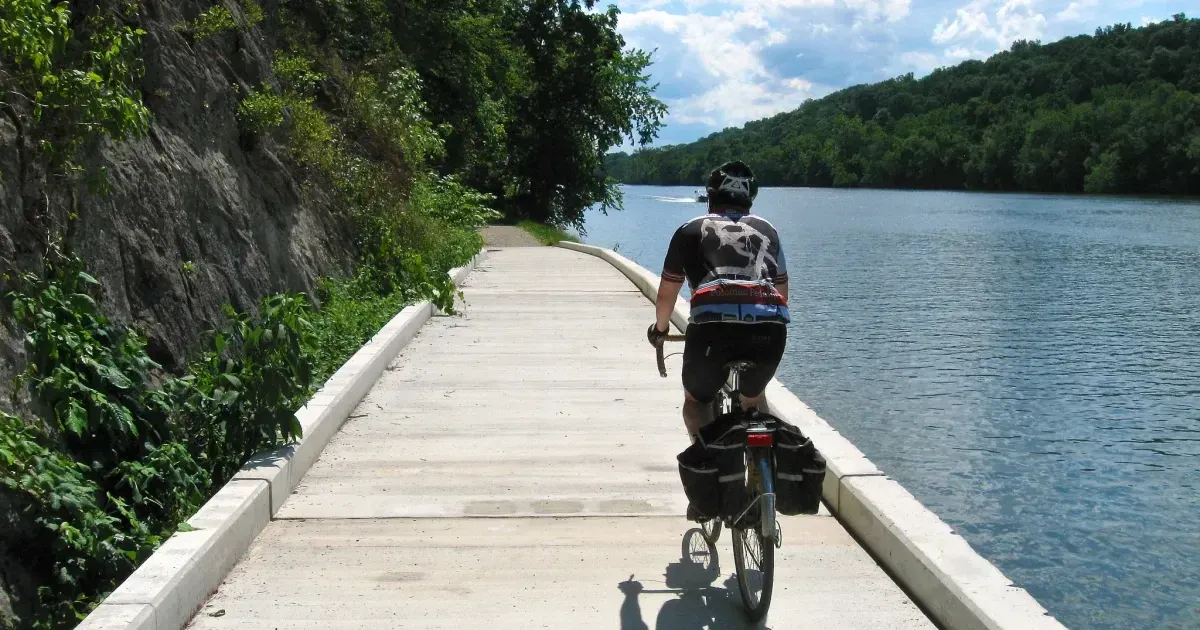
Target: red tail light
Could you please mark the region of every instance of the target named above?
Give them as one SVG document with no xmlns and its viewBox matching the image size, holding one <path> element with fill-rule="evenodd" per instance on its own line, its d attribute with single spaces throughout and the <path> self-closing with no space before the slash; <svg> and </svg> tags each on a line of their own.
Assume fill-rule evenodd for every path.
<svg viewBox="0 0 1200 630">
<path fill-rule="evenodd" d="M 763 432 L 765 433 L 747 433 L 747 445 L 755 447 L 769 447 L 773 445 L 773 433 Z"/>
</svg>

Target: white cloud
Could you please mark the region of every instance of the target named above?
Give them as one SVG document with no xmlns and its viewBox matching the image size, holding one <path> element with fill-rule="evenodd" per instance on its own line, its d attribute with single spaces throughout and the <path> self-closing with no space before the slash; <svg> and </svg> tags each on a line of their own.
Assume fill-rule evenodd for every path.
<svg viewBox="0 0 1200 630">
<path fill-rule="evenodd" d="M 922 74 L 930 72 L 939 65 L 939 60 L 937 56 L 931 53 L 923 51 L 908 51 L 899 56 L 900 65 L 905 69 L 911 71 L 915 71 Z"/>
<path fill-rule="evenodd" d="M 892 22 L 902 19 L 908 15 L 912 0 L 681 0 L 689 14 L 696 15 L 699 9 L 710 8 L 721 10 L 726 14 L 749 13 L 771 17 L 792 16 L 796 11 L 806 9 L 822 9 L 842 8 L 861 15 L 871 22 L 882 18 Z M 622 3 L 623 10 L 635 10 L 656 9 L 672 3 L 667 0 L 627 0 Z"/>
<path fill-rule="evenodd" d="M 906 72 L 913 72 L 919 75 L 927 73 L 937 68 L 956 65 L 961 62 L 968 59 L 983 59 L 989 56 L 987 52 L 963 46 L 946 47 L 940 54 L 928 51 L 908 51 L 897 56 L 895 62 L 887 67 L 888 72 L 892 75 L 902 74 Z"/>
<path fill-rule="evenodd" d="M 911 0 L 843 0 L 847 8 L 858 11 L 869 21 L 875 21 L 882 17 L 889 22 L 896 22 L 909 14 Z"/>
<path fill-rule="evenodd" d="M 678 15 L 659 10 L 650 10 L 623 15 L 621 21 L 622 31 L 635 31 L 652 28 L 677 37 L 691 55 L 706 71 L 710 77 L 718 79 L 744 79 L 768 76 L 759 54 L 765 46 L 786 41 L 786 35 L 781 31 L 772 29 L 761 15 L 753 12 L 733 12 L 718 16 L 700 15 Z M 748 31 L 755 35 L 748 40 L 743 38 Z"/>
<path fill-rule="evenodd" d="M 798 107 L 804 100 L 813 96 L 814 86 L 810 81 L 794 79 L 766 82 L 733 81 L 719 83 L 704 93 L 691 97 L 670 102 L 670 121 L 682 124 L 701 124 L 718 129 L 742 124 L 748 121 L 759 119 Z"/>
<path fill-rule="evenodd" d="M 1090 10 L 1099 4 L 1099 0 L 1077 0 L 1072 2 L 1062 11 L 1057 14 L 1056 19 L 1064 21 L 1083 21 L 1094 18 Z"/>
<path fill-rule="evenodd" d="M 1035 10 L 1031 0 L 975 0 L 956 9 L 954 19 L 945 18 L 933 29 L 932 42 L 936 44 L 947 44 L 981 39 L 994 44 L 997 49 L 1007 48 L 1012 42 L 1021 39 L 1040 39 L 1046 27 L 1045 16 Z"/>
<path fill-rule="evenodd" d="M 814 84 L 805 79 L 780 77 L 763 62 L 763 53 L 767 48 L 789 42 L 788 26 L 798 23 L 773 17 L 773 12 L 781 9 L 831 4 L 834 0 L 742 0 L 742 9 L 730 8 L 728 2 L 720 16 L 697 13 L 682 15 L 658 9 L 622 14 L 620 26 L 628 41 L 663 41 L 663 37 L 679 44 L 666 51 L 659 45 L 660 52 L 683 59 L 688 78 L 692 78 L 697 87 L 696 93 L 682 98 L 666 99 L 670 110 L 668 123 L 697 124 L 718 128 L 735 125 L 795 108 L 814 95 Z M 834 32 L 834 26 L 821 22 L 808 24 L 811 34 L 825 36 Z"/>
</svg>

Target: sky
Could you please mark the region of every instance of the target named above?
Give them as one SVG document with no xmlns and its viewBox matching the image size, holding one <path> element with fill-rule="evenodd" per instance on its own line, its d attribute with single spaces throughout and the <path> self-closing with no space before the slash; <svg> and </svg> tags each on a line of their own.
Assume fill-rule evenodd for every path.
<svg viewBox="0 0 1200 630">
<path fill-rule="evenodd" d="M 912 72 L 918 79 L 937 67 L 952 65 L 969 58 L 984 59 L 1022 38 L 1048 43 L 1068 36 L 1094 32 L 1097 27 L 1127 22 L 1137 26 L 1166 19 L 1176 13 L 1200 13 L 1191 0 L 908 0 L 613 0 L 621 12 L 618 27 L 628 46 L 652 52 L 651 83 L 658 83 L 657 95 L 671 110 L 654 146 L 689 142 L 719 130 L 797 108 L 806 98 L 817 98 L 852 85 L 875 82 Z"/>
</svg>

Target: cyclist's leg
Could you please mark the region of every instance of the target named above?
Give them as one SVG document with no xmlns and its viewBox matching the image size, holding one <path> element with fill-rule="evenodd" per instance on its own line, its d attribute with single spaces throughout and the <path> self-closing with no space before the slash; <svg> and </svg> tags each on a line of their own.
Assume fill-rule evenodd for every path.
<svg viewBox="0 0 1200 630">
<path fill-rule="evenodd" d="M 756 324 L 744 324 L 742 351 L 744 355 L 737 358 L 755 362 L 756 367 L 742 374 L 739 381 L 739 390 L 742 395 L 742 405 L 744 409 L 756 408 L 763 412 L 767 411 L 765 388 L 775 374 L 785 348 L 787 330 L 785 325 L 776 323 L 760 323 Z"/>
<path fill-rule="evenodd" d="M 690 435 L 695 435 L 700 429 L 713 421 L 712 401 L 728 377 L 728 372 L 724 368 L 725 363 L 723 347 L 719 342 L 723 325 L 718 323 L 690 324 L 687 329 L 681 374 L 685 395 L 683 413 L 685 425 Z"/>
</svg>

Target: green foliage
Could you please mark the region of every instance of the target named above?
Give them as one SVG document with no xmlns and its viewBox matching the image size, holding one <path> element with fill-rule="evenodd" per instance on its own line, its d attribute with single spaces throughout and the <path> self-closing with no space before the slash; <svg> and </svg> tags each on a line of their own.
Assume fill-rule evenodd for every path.
<svg viewBox="0 0 1200 630">
<path fill-rule="evenodd" d="M 100 312 L 90 292 L 98 286 L 79 260 L 50 252 L 45 277 L 27 273 L 17 277 L 18 289 L 7 295 L 17 329 L 24 332 L 28 366 L 17 382 L 28 385 L 58 437 L 55 444 L 11 418 L 2 427 L 6 465 L 15 468 L 3 478 L 19 480 L 3 489 L 16 496 L 45 543 L 24 545 L 33 567 L 44 567 L 48 575 L 39 594 L 41 604 L 36 626 L 70 627 L 85 615 L 95 596 L 110 589 L 159 544 L 179 519 L 190 513 L 204 496 L 210 477 L 199 468 L 167 418 L 173 402 L 161 391 L 152 387 L 151 371 L 158 367 L 146 356 L 144 340 L 134 332 L 112 325 Z"/>
<path fill-rule="evenodd" d="M 853 87 L 805 104 L 796 110 L 715 134 L 695 143 L 606 157 L 607 172 L 624 182 L 697 186 L 720 161 L 736 158 L 749 162 L 765 185 L 898 187 L 1075 192 L 1133 192 L 1187 194 L 1200 193 L 1200 175 L 1193 147 L 1200 147 L 1200 20 L 1178 15 L 1171 20 L 1135 29 L 1125 23 L 1097 30 L 1094 36 L 1071 37 L 1050 45 L 1021 41 L 984 62 L 968 61 L 917 80 L 909 75 L 872 85 Z"/>
<path fill-rule="evenodd" d="M 284 113 L 286 105 L 283 97 L 272 92 L 267 87 L 256 90 L 251 90 L 239 104 L 237 116 L 240 124 L 244 130 L 256 133 L 262 133 L 281 126 L 284 122 Z"/>
<path fill-rule="evenodd" d="M 19 277 L 20 290 L 8 294 L 14 319 L 24 331 L 29 365 L 18 381 L 26 384 L 46 407 L 69 452 L 79 461 L 93 462 L 96 467 L 113 468 L 120 462 L 140 454 L 145 440 L 162 443 L 170 438 L 162 399 L 148 394 L 151 370 L 158 367 L 145 353 L 145 342 L 136 332 L 115 327 L 101 314 L 94 298 L 86 292 L 99 284 L 84 271 L 80 260 L 51 255 L 44 278 L 27 272 Z"/>
<path fill-rule="evenodd" d="M 94 583 L 110 588 L 133 568 L 146 551 L 136 535 L 128 535 L 118 498 L 107 496 L 89 476 L 89 468 L 54 449 L 50 440 L 38 430 L 7 414 L 0 414 L 0 491 L 12 499 L 24 518 L 34 526 L 32 545 L 25 548 L 48 564 L 45 568 L 50 580 L 40 586 L 39 595 L 43 610 L 34 627 L 72 627 L 88 610 L 87 600 Z"/>
<path fill-rule="evenodd" d="M 262 7 L 254 0 L 242 0 L 243 11 L 246 25 L 248 27 L 254 27 L 261 23 L 266 17 Z"/>
<path fill-rule="evenodd" d="M 142 335 L 106 320 L 95 299 L 100 289 L 79 260 L 50 253 L 44 274 L 22 274 L 8 297 L 15 331 L 25 336 L 28 364 L 20 382 L 41 417 L 40 425 L 0 416 L 0 500 L 22 507 L 21 522 L 5 545 L 25 552 L 21 561 L 44 585 L 35 627 L 69 628 L 167 537 L 251 455 L 301 437 L 294 413 L 324 379 L 406 305 L 425 298 L 452 314 L 457 291 L 446 272 L 471 258 L 484 243 L 475 229 L 507 212 L 572 225 L 592 203 L 616 206 L 620 196 L 598 167 L 605 150 L 627 137 L 651 138 L 664 111 L 644 77 L 648 56 L 625 48 L 616 30 L 616 11 L 595 12 L 591 1 L 446 0 L 292 0 L 271 6 L 281 48 L 271 65 L 279 88 L 260 87 L 245 94 L 236 112 L 242 132 L 282 139 L 310 185 L 332 191 L 337 215 L 349 225 L 358 259 L 353 277 L 324 281 L 317 311 L 300 295 L 269 295 L 250 314 L 230 310 L 180 377 L 167 375 L 148 357 Z M 56 158 L 68 163 L 85 140 L 104 133 L 118 139 L 144 130 L 150 121 L 135 86 L 139 77 L 137 3 L 103 3 L 86 19 L 70 14 L 76 3 L 41 0 L 0 0 L 0 111 L 30 129 Z M 259 4 L 219 2 L 179 28 L 198 40 L 254 26 L 266 18 Z M 182 263 L 184 279 L 194 276 L 196 264 Z"/>
<path fill-rule="evenodd" d="M 428 216 L 439 220 L 446 225 L 459 228 L 475 228 L 500 219 L 502 214 L 488 205 L 495 202 L 494 196 L 479 192 L 463 184 L 454 176 L 440 177 L 435 174 L 415 182 L 411 199 L 416 208 Z"/>
<path fill-rule="evenodd" d="M 597 203 L 606 211 L 621 199 L 602 171 L 604 154 L 627 137 L 646 144 L 656 135 L 667 107 L 653 96 L 645 70 L 650 64 L 649 54 L 639 50 L 627 51 L 617 30 L 618 10 L 611 6 L 607 12 L 593 12 L 578 3 L 539 2 L 523 8 L 516 35 L 532 62 L 533 91 L 516 105 L 516 120 L 510 140 L 516 169 L 522 176 L 507 192 L 531 219 L 548 224 L 582 227 L 584 211 Z"/>
<path fill-rule="evenodd" d="M 347 111 L 373 141 L 400 158 L 410 169 L 420 169 L 427 160 L 441 157 L 444 151 L 443 140 L 426 117 L 425 104 L 420 98 L 421 80 L 415 71 L 406 67 L 401 67 L 387 73 L 381 85 L 371 74 L 361 73 L 352 77 L 347 87 L 348 97 Z"/>
<path fill-rule="evenodd" d="M 232 10 L 222 4 L 215 5 L 203 11 L 194 19 L 184 25 L 182 29 L 192 36 L 196 41 L 206 40 L 222 33 L 238 30 L 244 30 L 255 27 L 265 19 L 265 15 L 260 5 L 253 0 L 242 0 L 242 16 L 240 20 L 235 16 Z"/>
<path fill-rule="evenodd" d="M 189 374 L 168 383 L 167 390 L 173 403 L 172 421 L 187 437 L 189 447 L 217 484 L 223 484 L 251 455 L 279 444 L 299 439 L 303 432 L 293 412 L 304 405 L 314 389 L 314 355 L 317 343 L 307 300 L 301 296 L 282 294 L 267 297 L 260 304 L 257 317 L 237 312 L 229 306 L 225 308 L 226 325 L 214 335 L 211 348 L 189 365 Z"/>
<path fill-rule="evenodd" d="M 302 55 L 281 50 L 276 52 L 272 65 L 272 69 L 285 87 L 291 94 L 302 96 L 311 96 L 319 82 L 325 77 L 312 69 L 312 62 Z"/>
<path fill-rule="evenodd" d="M 314 327 L 316 338 L 316 355 L 315 368 L 319 381 L 327 378 L 334 372 L 408 303 L 406 296 L 399 292 L 381 296 L 372 286 L 369 278 L 359 277 L 346 280 L 327 279 L 322 283 L 320 291 L 322 307 L 314 316 Z"/>
<path fill-rule="evenodd" d="M 584 210 L 596 203 L 612 208 L 621 199 L 600 170 L 604 153 L 627 138 L 647 141 L 656 134 L 665 111 L 645 76 L 650 57 L 642 51 L 626 50 L 617 29 L 617 10 L 597 11 L 593 1 L 561 0 L 518 2 L 511 0 L 360 0 L 347 2 L 323 1 L 305 16 L 318 44 L 335 46 L 343 58 L 368 65 L 400 55 L 421 76 L 420 94 L 446 148 L 438 172 L 458 175 L 463 183 L 497 197 L 497 207 L 511 217 L 526 216 L 548 223 L 579 224 Z M 381 85 L 396 85 L 383 80 L 378 67 L 372 74 Z"/>
<path fill-rule="evenodd" d="M 202 12 L 187 25 L 187 31 L 198 41 L 205 40 L 222 33 L 235 30 L 238 26 L 231 10 L 219 3 Z"/>
<path fill-rule="evenodd" d="M 73 16 L 69 3 L 44 0 L 0 0 L 0 85 L 0 109 L 38 140 L 44 156 L 55 167 L 69 166 L 80 144 L 94 136 L 106 134 L 118 139 L 143 132 L 148 128 L 150 116 L 135 86 L 142 70 L 137 54 L 144 31 L 122 23 L 136 13 L 136 6 L 119 3 L 108 9 L 98 9 L 84 20 Z"/>
<path fill-rule="evenodd" d="M 577 238 L 557 227 L 526 220 L 518 223 L 518 226 L 528 232 L 538 240 L 545 245 L 553 245 L 561 241 L 579 242 Z"/>
<path fill-rule="evenodd" d="M 0 417 L 0 492 L 15 500 L 36 539 L 12 547 L 25 549 L 29 565 L 45 572 L 36 627 L 72 627 L 98 597 L 113 587 L 201 504 L 213 486 L 225 483 L 250 455 L 300 437 L 301 429 L 293 413 L 312 395 L 317 344 L 307 300 L 294 294 L 265 297 L 254 316 L 226 308 L 227 322 L 212 335 L 212 346 L 191 364 L 189 374 L 157 383 L 151 374 L 159 368 L 146 354 L 144 340 L 134 332 L 114 325 L 103 316 L 90 292 L 99 288 L 78 259 L 52 254 L 44 277 L 26 273 L 17 278 L 19 288 L 8 295 L 16 329 L 24 332 L 29 365 L 18 381 L 28 386 L 57 436 L 53 441 L 14 418 Z"/>
<path fill-rule="evenodd" d="M 278 54 L 273 67 L 286 91 L 278 96 L 264 90 L 251 91 L 238 109 L 245 128 L 251 131 L 267 129 L 287 120 L 288 145 L 295 159 L 324 178 L 340 196 L 343 213 L 351 222 L 359 258 L 358 286 L 369 286 L 378 296 L 402 300 L 429 299 L 446 312 L 452 312 L 455 289 L 445 271 L 471 257 L 483 243 L 472 229 L 497 215 L 485 206 L 491 197 L 465 187 L 453 178 L 425 174 L 413 178 L 409 169 L 418 168 L 442 151 L 441 140 L 423 115 L 424 107 L 417 92 L 419 77 L 402 66 L 380 70 L 389 81 L 385 89 L 369 73 L 354 74 L 344 88 L 345 119 L 357 136 L 366 138 L 384 161 L 361 154 L 364 145 L 355 143 L 309 96 L 323 75 L 313 70 L 311 61 L 296 53 Z M 395 161 L 406 166 L 405 171 L 388 166 Z"/>
</svg>

